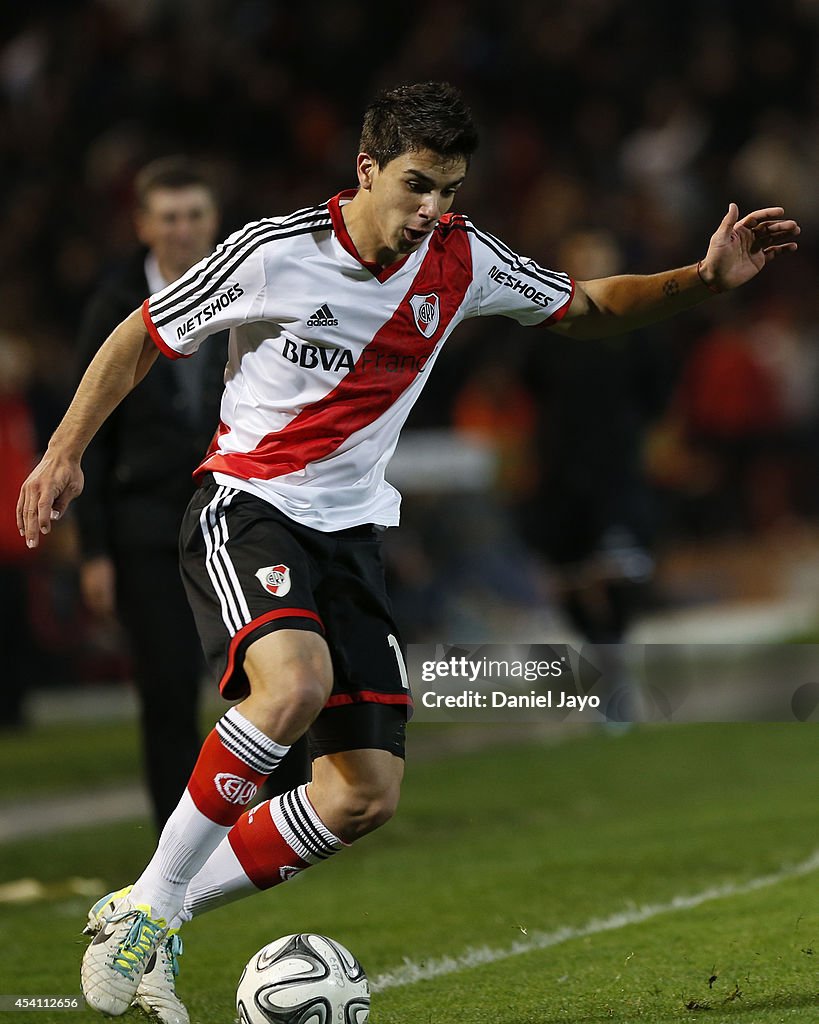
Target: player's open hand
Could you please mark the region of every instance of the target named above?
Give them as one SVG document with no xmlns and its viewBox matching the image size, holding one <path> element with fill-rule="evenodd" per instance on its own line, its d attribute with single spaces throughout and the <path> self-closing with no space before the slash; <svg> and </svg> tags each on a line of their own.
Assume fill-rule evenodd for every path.
<svg viewBox="0 0 819 1024">
<path fill-rule="evenodd" d="M 723 291 L 738 287 L 754 277 L 768 263 L 782 253 L 795 251 L 797 247 L 796 239 L 801 229 L 795 220 L 783 219 L 784 210 L 780 207 L 757 210 L 739 219 L 739 211 L 736 203 L 731 203 L 725 216 L 710 240 L 707 253 L 700 265 L 701 277 L 714 290 Z"/>
<path fill-rule="evenodd" d="M 48 452 L 23 484 L 17 504 L 17 525 L 29 548 L 35 548 L 38 544 L 40 535 L 49 533 L 53 522 L 60 518 L 72 500 L 81 493 L 84 481 L 83 473 L 78 462 Z"/>
</svg>

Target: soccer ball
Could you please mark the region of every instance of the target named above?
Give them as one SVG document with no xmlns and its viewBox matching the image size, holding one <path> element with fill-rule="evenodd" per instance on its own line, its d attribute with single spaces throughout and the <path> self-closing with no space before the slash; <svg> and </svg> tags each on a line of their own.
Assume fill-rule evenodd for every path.
<svg viewBox="0 0 819 1024">
<path fill-rule="evenodd" d="M 342 945 L 329 937 L 313 934 L 295 934 L 276 939 L 255 953 L 245 967 L 238 985 L 236 1001 L 239 1024 L 365 1024 L 369 1017 L 370 995 L 366 974 L 356 958 Z"/>
</svg>

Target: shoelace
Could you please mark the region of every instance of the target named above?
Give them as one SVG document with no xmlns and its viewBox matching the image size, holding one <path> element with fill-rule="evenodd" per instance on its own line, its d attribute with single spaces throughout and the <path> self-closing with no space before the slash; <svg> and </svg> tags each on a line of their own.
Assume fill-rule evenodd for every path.
<svg viewBox="0 0 819 1024">
<path fill-rule="evenodd" d="M 181 938 L 178 934 L 174 934 L 165 942 L 165 947 L 167 954 L 165 968 L 165 974 L 168 981 L 173 984 L 174 979 L 179 975 L 179 968 L 178 957 L 182 955 L 184 951 L 183 944 Z"/>
<path fill-rule="evenodd" d="M 156 936 L 161 929 L 161 925 L 147 917 L 143 911 L 137 911 L 134 922 L 112 962 L 112 968 L 125 977 L 132 978 L 135 971 L 142 963 L 154 948 Z"/>
</svg>

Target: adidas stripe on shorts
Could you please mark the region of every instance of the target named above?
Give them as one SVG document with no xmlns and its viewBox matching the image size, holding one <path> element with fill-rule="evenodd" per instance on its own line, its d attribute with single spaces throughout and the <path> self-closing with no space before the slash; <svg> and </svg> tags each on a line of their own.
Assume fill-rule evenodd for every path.
<svg viewBox="0 0 819 1024">
<path fill-rule="evenodd" d="M 208 474 L 192 499 L 183 519 L 180 535 L 181 572 L 208 663 L 226 700 L 242 699 L 250 691 L 243 667 L 244 653 L 253 641 L 281 628 L 317 631 L 328 642 L 334 670 L 333 693 L 308 734 L 314 756 L 354 749 L 378 748 L 403 756 L 405 726 L 410 713 L 411 699 L 401 644 L 386 591 L 380 541 L 381 530 L 370 525 L 326 533 L 296 523 L 254 494 L 217 483 Z"/>
</svg>

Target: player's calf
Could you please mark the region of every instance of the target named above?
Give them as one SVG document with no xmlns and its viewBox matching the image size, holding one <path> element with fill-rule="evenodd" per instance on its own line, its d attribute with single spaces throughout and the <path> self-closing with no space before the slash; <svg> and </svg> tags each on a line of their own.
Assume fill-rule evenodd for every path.
<svg viewBox="0 0 819 1024">
<path fill-rule="evenodd" d="M 320 817 L 345 843 L 350 843 L 384 825 L 394 814 L 398 806 L 404 763 L 402 759 L 385 750 L 368 749 L 347 751 L 318 758 L 313 764 L 313 782 L 308 786 L 307 794 Z"/>
</svg>

